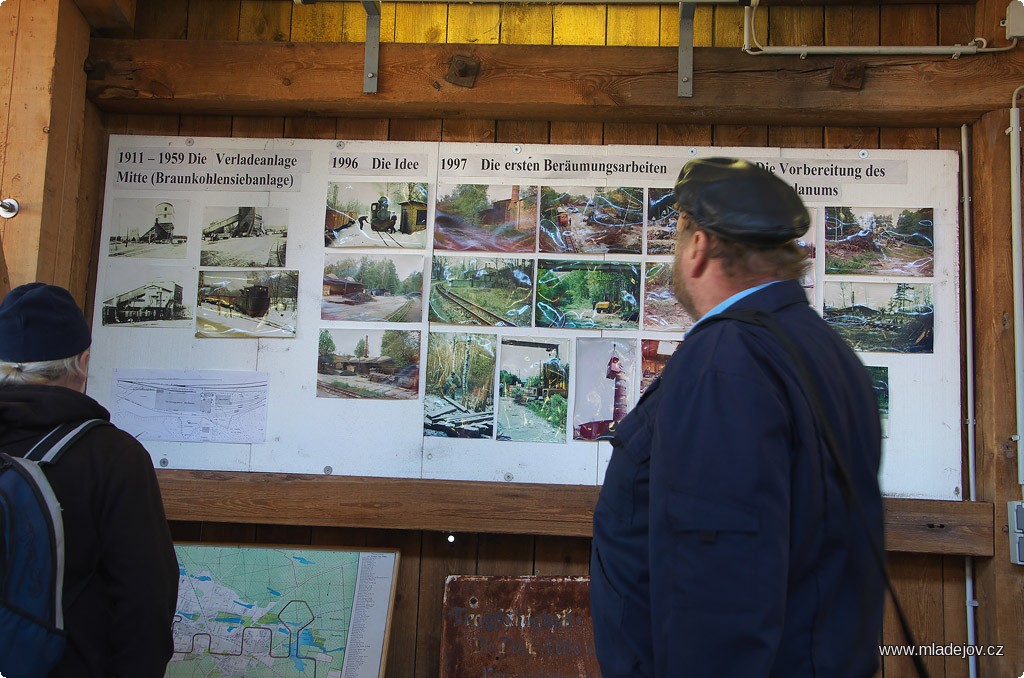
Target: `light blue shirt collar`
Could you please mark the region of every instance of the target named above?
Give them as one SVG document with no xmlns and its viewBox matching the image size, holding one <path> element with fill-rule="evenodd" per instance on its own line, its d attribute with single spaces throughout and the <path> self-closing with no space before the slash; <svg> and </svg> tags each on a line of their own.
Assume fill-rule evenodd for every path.
<svg viewBox="0 0 1024 678">
<path fill-rule="evenodd" d="M 733 295 L 719 303 L 711 309 L 686 332 L 686 336 L 691 332 L 701 323 L 708 318 L 721 313 L 742 299 L 758 291 L 781 281 L 773 281 L 746 289 Z"/>
</svg>

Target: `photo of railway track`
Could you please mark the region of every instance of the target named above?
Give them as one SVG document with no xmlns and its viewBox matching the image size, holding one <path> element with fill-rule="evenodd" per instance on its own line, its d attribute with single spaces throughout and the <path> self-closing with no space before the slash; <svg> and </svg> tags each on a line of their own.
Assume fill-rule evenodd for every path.
<svg viewBox="0 0 1024 678">
<path fill-rule="evenodd" d="M 295 338 L 297 323 L 298 270 L 249 269 L 234 270 L 199 271 L 197 303 L 196 338 Z"/>
<path fill-rule="evenodd" d="M 530 326 L 532 318 L 533 261 L 526 259 L 444 256 L 433 256 L 431 268 L 431 286 L 428 317 L 431 322 L 458 325 L 517 326 Z"/>
<path fill-rule="evenodd" d="M 541 212 L 539 234 L 539 248 L 541 252 L 594 254 L 615 253 L 641 254 L 642 235 L 643 189 L 636 187 L 583 187 L 577 186 L 559 187 L 541 186 Z"/>
<path fill-rule="evenodd" d="M 186 257 L 189 226 L 189 201 L 181 199 L 124 198 L 114 201 L 114 219 L 108 240 L 108 257 L 166 258 L 181 259 Z"/>
<path fill-rule="evenodd" d="M 286 265 L 288 226 L 288 210 L 283 208 L 243 206 L 209 207 L 205 209 L 200 252 L 200 266 L 237 267 L 282 267 Z"/>
<path fill-rule="evenodd" d="M 403 249 L 424 249 L 426 244 L 428 213 L 428 185 L 424 182 L 329 182 L 328 187 L 324 227 L 324 246 L 332 248 L 372 247 L 385 247 Z"/>
<path fill-rule="evenodd" d="M 424 257 L 420 255 L 359 255 L 328 252 L 325 256 L 322 287 L 321 320 L 388 322 L 420 322 L 422 318 L 423 278 Z"/>
<path fill-rule="evenodd" d="M 396 400 L 416 399 L 418 395 L 419 381 L 420 331 L 388 330 L 320 329 L 317 371 L 317 397 L 334 398 Z"/>
</svg>

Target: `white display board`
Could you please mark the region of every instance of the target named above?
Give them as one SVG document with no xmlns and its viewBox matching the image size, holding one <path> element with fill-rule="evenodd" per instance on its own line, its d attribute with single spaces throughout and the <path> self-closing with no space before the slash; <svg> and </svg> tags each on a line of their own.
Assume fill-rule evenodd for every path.
<svg viewBox="0 0 1024 678">
<path fill-rule="evenodd" d="M 608 426 L 628 410 L 692 323 L 673 302 L 670 285 L 674 220 L 670 190 L 681 166 L 693 157 L 730 156 L 760 163 L 794 186 L 807 203 L 814 225 L 805 238 L 814 263 L 805 285 L 816 308 L 848 339 L 872 372 L 884 416 L 883 490 L 890 496 L 957 500 L 961 493 L 961 451 L 958 156 L 950 151 L 921 151 L 621 146 L 578 146 L 112 136 L 108 156 L 89 393 L 119 414 L 118 424 L 139 435 L 159 466 L 171 468 L 564 484 L 600 484 L 609 457 Z"/>
</svg>

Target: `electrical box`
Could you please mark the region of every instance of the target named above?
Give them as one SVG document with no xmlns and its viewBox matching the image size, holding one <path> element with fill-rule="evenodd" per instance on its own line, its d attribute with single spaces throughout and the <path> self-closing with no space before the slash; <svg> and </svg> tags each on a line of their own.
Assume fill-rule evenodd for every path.
<svg viewBox="0 0 1024 678">
<path fill-rule="evenodd" d="M 1008 503 L 1008 515 L 1010 559 L 1013 564 L 1024 565 L 1024 501 L 1012 501 Z"/>
<path fill-rule="evenodd" d="M 1024 3 L 1019 0 L 1011 0 L 1006 10 L 1005 26 L 1006 34 L 1006 38 L 1009 40 L 1020 38 L 1024 38 Z"/>
</svg>

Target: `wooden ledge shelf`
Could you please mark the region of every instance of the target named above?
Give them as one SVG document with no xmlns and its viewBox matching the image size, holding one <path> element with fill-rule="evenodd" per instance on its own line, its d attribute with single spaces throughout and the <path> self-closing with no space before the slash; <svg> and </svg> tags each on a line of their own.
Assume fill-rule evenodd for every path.
<svg viewBox="0 0 1024 678">
<path fill-rule="evenodd" d="M 169 520 L 343 527 L 590 537 L 592 513 L 600 488 L 591 486 L 526 484 L 261 473 L 163 470 L 157 472 Z M 896 499 L 884 500 L 888 551 L 953 555 L 994 556 L 994 515 L 991 503 Z"/>
</svg>

